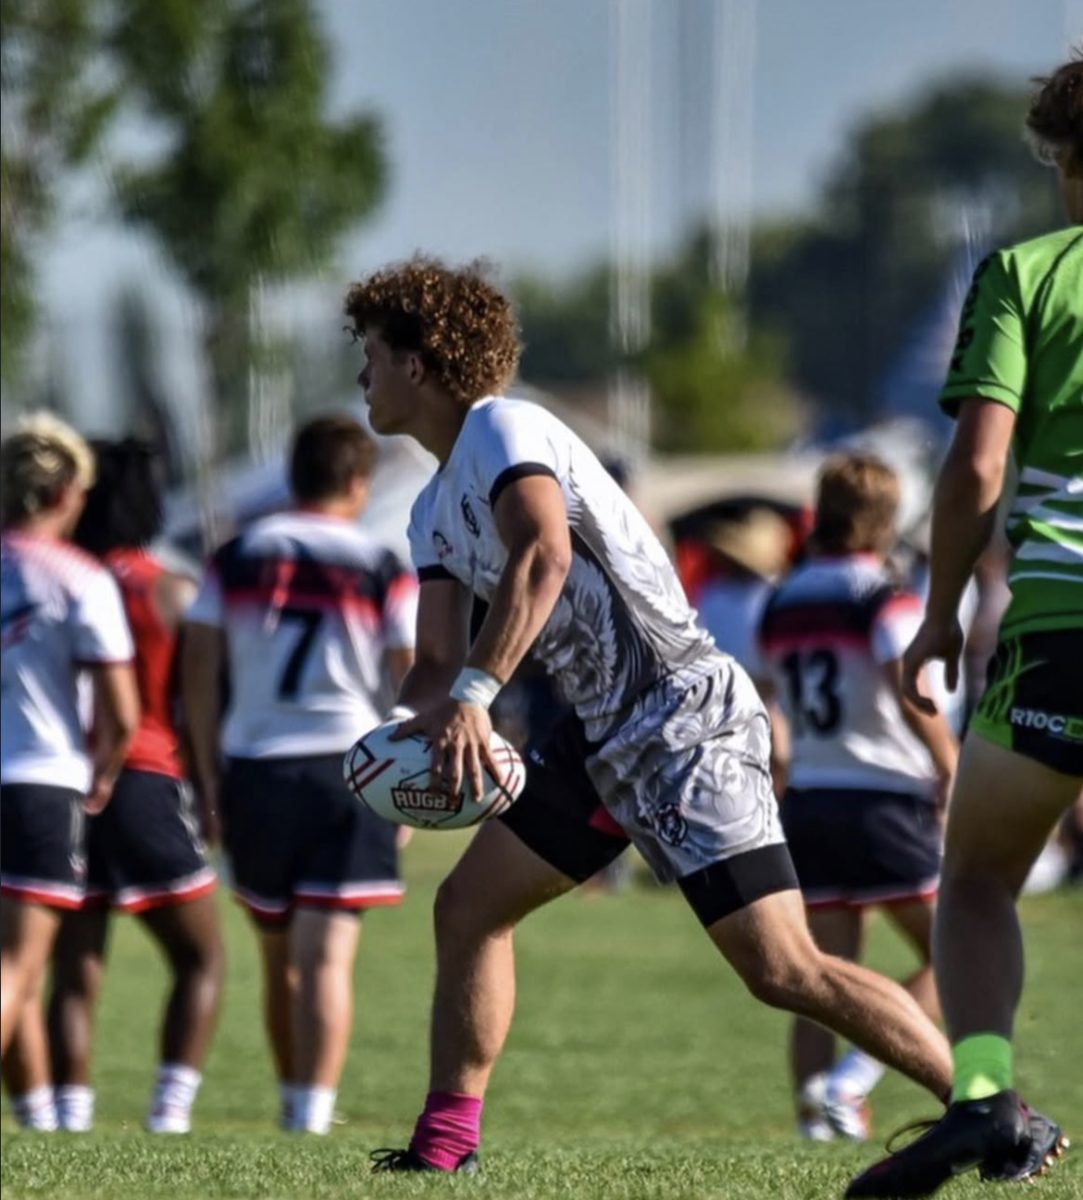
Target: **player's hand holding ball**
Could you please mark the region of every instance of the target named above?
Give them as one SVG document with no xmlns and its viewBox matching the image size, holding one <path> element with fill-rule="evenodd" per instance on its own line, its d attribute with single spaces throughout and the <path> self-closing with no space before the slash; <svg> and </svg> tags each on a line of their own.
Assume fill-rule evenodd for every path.
<svg viewBox="0 0 1083 1200">
<path fill-rule="evenodd" d="M 418 714 L 409 716 L 401 709 L 392 710 L 391 719 L 362 737 L 346 755 L 343 766 L 346 783 L 362 803 L 386 819 L 423 828 L 463 828 L 505 811 L 521 792 L 525 782 L 525 765 L 513 746 L 493 730 L 486 705 L 452 697 Z"/>
</svg>

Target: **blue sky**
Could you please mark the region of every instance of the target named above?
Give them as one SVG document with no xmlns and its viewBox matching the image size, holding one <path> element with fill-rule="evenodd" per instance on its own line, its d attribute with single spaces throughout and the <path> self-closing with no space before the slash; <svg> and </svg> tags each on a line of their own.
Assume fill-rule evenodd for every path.
<svg viewBox="0 0 1083 1200">
<path fill-rule="evenodd" d="M 610 138 L 611 0 L 324 0 L 320 7 L 336 60 L 329 93 L 335 110 L 370 107 L 384 117 L 393 176 L 389 196 L 376 219 L 344 243 L 336 276 L 342 279 L 422 247 L 456 260 L 485 253 L 512 269 L 526 267 L 563 275 L 606 253 L 613 226 Z M 737 138 L 747 130 L 751 153 L 735 157 L 736 175 L 748 171 L 747 199 L 754 212 L 797 210 L 808 203 L 853 122 L 872 108 L 889 106 L 938 76 L 961 67 L 989 68 L 1019 80 L 1060 60 L 1071 38 L 1083 38 L 1083 0 L 652 0 L 650 22 L 651 117 L 642 140 L 644 168 L 651 180 L 646 232 L 659 251 L 671 244 L 688 212 L 710 199 L 709 166 L 704 155 L 714 94 L 706 64 L 707 11 L 713 3 L 743 17 L 754 38 L 741 47 L 727 94 Z M 56 232 L 42 258 L 42 286 L 50 322 L 67 327 L 79 358 L 93 365 L 104 357 L 97 313 L 125 279 L 143 281 L 158 297 L 170 325 L 188 325 L 180 294 L 147 244 L 101 219 L 100 206 L 90 202 Z M 91 416 L 103 402 L 92 371 L 80 367 L 72 386 L 87 387 Z"/>
</svg>

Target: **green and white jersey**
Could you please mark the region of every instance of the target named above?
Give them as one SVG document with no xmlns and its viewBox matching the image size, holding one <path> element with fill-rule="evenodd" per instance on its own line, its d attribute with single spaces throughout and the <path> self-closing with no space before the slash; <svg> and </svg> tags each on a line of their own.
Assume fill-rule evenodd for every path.
<svg viewBox="0 0 1083 1200">
<path fill-rule="evenodd" d="M 1014 449 L 1020 484 L 1009 512 L 1007 531 L 1015 550 L 1009 581 L 1013 598 L 1002 624 L 1003 637 L 1035 630 L 1083 628 L 1083 228 L 1076 226 L 992 253 L 977 268 L 962 310 L 959 336 L 939 403 L 952 416 L 966 398 L 979 398 L 1004 404 L 1017 414 Z"/>
</svg>

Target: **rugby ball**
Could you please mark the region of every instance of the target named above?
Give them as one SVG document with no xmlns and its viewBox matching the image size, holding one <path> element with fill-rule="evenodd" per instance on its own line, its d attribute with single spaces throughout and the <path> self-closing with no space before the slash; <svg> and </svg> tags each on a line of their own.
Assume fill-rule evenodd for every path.
<svg viewBox="0 0 1083 1200">
<path fill-rule="evenodd" d="M 456 796 L 431 779 L 431 742 L 420 734 L 393 741 L 390 736 L 400 722 L 388 722 L 364 734 L 344 756 L 343 771 L 345 782 L 358 800 L 376 814 L 392 822 L 424 829 L 457 829 L 471 826 L 506 811 L 522 792 L 526 776 L 524 763 L 512 744 L 493 731 L 490 744 L 495 763 L 505 771 L 502 780 L 494 779 L 487 769 L 483 771 L 487 791 L 478 799 L 468 779 Z"/>
</svg>

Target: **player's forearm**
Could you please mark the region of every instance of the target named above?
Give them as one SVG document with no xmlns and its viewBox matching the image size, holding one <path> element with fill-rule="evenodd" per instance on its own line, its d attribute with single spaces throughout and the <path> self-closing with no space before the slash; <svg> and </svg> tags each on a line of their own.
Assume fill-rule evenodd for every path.
<svg viewBox="0 0 1083 1200">
<path fill-rule="evenodd" d="M 929 619 L 944 624 L 955 619 L 961 597 L 978 559 L 991 538 L 994 529 L 996 508 L 1003 485 L 1004 462 L 981 461 L 949 453 L 936 485 L 932 519 L 930 585 L 927 612 Z"/>
<path fill-rule="evenodd" d="M 503 574 L 490 602 L 488 613 L 467 660 L 467 665 L 485 672 L 503 683 L 508 681 L 541 631 L 557 603 L 570 567 L 570 551 L 539 540 L 511 552 Z"/>
<path fill-rule="evenodd" d="M 925 715 L 904 699 L 900 703 L 903 717 L 910 729 L 926 748 L 932 760 L 938 778 L 942 780 L 949 779 L 955 774 L 958 756 L 958 744 L 943 714 Z"/>
<path fill-rule="evenodd" d="M 452 684 L 463 663 L 454 663 L 419 657 L 408 670 L 399 689 L 397 704 L 419 711 L 432 707 L 446 700 Z"/>
<path fill-rule="evenodd" d="M 205 799 L 212 796 L 217 786 L 220 767 L 220 751 L 219 734 L 221 681 L 219 677 L 220 661 L 218 654 L 208 653 L 207 638 L 193 634 L 190 626 L 182 645 L 180 695 L 183 741 L 190 776 L 197 789 Z"/>
<path fill-rule="evenodd" d="M 120 772 L 140 719 L 138 691 L 133 668 L 127 664 L 106 664 L 94 669 L 93 683 L 94 693 L 94 729 L 92 757 L 93 778 L 113 783 Z"/>
</svg>

